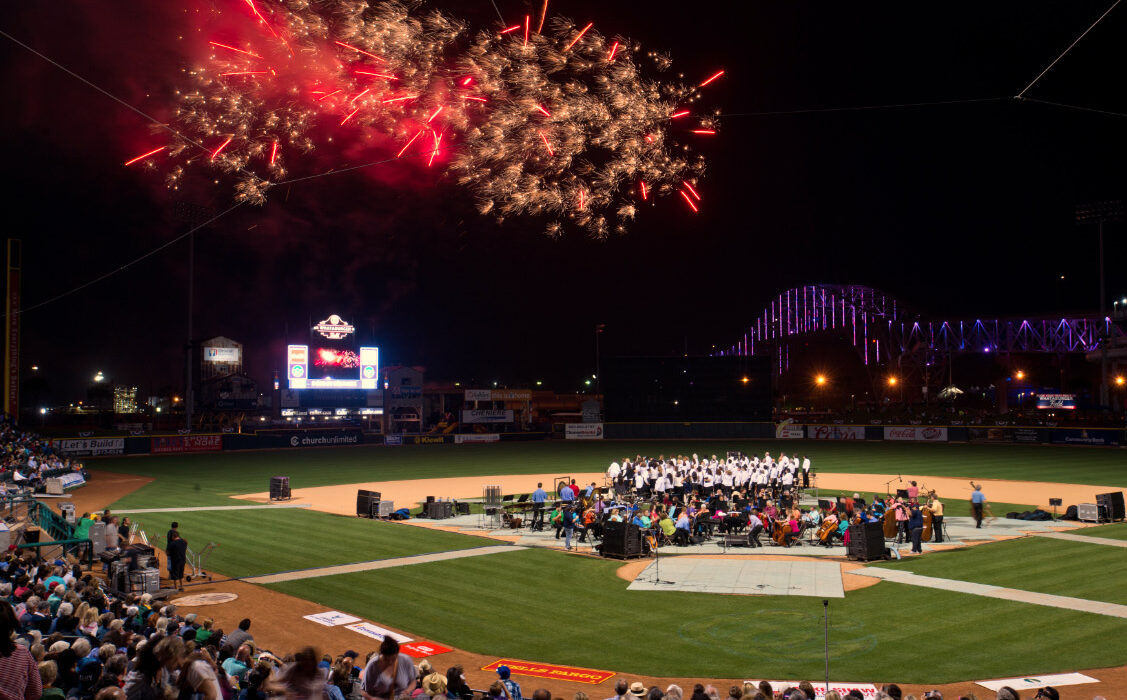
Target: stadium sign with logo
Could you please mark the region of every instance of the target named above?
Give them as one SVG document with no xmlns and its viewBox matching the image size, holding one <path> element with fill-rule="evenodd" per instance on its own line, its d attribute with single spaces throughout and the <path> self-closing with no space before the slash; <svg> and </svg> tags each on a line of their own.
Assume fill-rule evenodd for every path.
<svg viewBox="0 0 1127 700">
<path fill-rule="evenodd" d="M 339 315 L 331 314 L 329 317 L 319 322 L 313 326 L 312 330 L 328 340 L 340 340 L 355 332 L 355 327 L 342 319 Z"/>
<path fill-rule="evenodd" d="M 1076 410 L 1076 394 L 1037 394 L 1037 409 L 1042 410 Z"/>
</svg>

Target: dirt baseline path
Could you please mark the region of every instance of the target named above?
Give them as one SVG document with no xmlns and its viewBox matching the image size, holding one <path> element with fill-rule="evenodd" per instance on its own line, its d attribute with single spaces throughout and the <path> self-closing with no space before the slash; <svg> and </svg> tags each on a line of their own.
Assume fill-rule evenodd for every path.
<svg viewBox="0 0 1127 700">
<path fill-rule="evenodd" d="M 934 489 L 943 501 L 968 500 L 973 490 L 968 479 L 914 475 L 905 473 L 900 475 L 826 473 L 815 476 L 818 488 L 856 492 L 866 498 L 874 494 L 886 494 L 890 489 L 893 494 L 899 488 L 908 488 L 911 481 L 915 480 L 921 491 Z M 1035 505 L 1047 509 L 1051 508 L 1048 503 L 1050 498 L 1063 498 L 1064 506 L 1057 509 L 1062 515 L 1066 506 L 1082 503 L 1095 503 L 1096 494 L 1122 490 L 1118 487 L 1029 481 L 1015 481 L 992 479 L 974 479 L 975 483 L 980 484 L 988 502 L 998 502 Z M 995 516 L 1003 517 L 1004 513 L 994 512 Z"/>
<path fill-rule="evenodd" d="M 380 492 L 383 500 L 392 500 L 397 508 L 410 508 L 417 504 L 425 502 L 428 496 L 444 499 L 458 499 L 481 498 L 485 485 L 501 485 L 503 495 L 529 493 L 536 489 L 538 483 L 543 483 L 546 491 L 552 493 L 557 474 L 536 475 L 500 475 L 355 483 L 351 484 L 292 489 L 292 503 L 308 503 L 313 509 L 329 513 L 354 516 L 357 490 L 362 489 Z M 603 486 L 604 474 L 600 472 L 569 474 L 578 484 L 587 485 L 593 482 L 598 486 Z M 257 502 L 269 502 L 268 491 L 234 496 L 236 498 Z"/>
</svg>

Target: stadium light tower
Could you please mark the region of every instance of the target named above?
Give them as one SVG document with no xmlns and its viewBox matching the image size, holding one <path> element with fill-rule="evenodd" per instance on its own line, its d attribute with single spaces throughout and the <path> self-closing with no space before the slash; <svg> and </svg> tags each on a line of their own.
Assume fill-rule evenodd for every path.
<svg viewBox="0 0 1127 700">
<path fill-rule="evenodd" d="M 1119 222 L 1123 220 L 1123 204 L 1121 200 L 1109 200 L 1075 206 L 1075 220 L 1078 225 L 1084 225 L 1094 223 L 1098 225 L 1099 243 L 1099 302 L 1100 320 L 1105 332 L 1101 334 L 1100 345 L 1101 369 L 1100 398 L 1101 406 L 1107 406 L 1109 402 L 1109 388 L 1107 346 L 1108 338 L 1106 332 L 1107 328 L 1106 291 L 1104 261 L 1104 224 L 1111 222 Z"/>
</svg>

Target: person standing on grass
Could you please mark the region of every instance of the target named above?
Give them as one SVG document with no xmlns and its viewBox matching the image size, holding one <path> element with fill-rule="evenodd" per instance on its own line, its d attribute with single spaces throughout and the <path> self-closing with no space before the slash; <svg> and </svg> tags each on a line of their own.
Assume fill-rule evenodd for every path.
<svg viewBox="0 0 1127 700">
<path fill-rule="evenodd" d="M 981 485 L 970 481 L 973 491 L 970 500 L 972 511 L 976 524 L 976 529 L 981 528 L 983 519 L 983 513 L 987 503 L 985 495 L 983 494 Z"/>
</svg>

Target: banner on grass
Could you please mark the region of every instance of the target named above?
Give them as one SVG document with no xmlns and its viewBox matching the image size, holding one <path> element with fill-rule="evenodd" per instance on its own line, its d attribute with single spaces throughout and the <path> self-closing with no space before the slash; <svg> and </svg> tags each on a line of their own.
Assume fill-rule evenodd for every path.
<svg viewBox="0 0 1127 700">
<path fill-rule="evenodd" d="M 521 661 L 509 659 L 500 659 L 480 669 L 484 671 L 495 671 L 500 665 L 507 665 L 512 674 L 592 684 L 599 684 L 615 676 L 615 672 Z"/>
<path fill-rule="evenodd" d="M 451 648 L 429 641 L 416 641 L 410 643 L 404 644 L 400 647 L 403 652 L 408 655 L 415 658 L 423 658 L 453 651 Z"/>
<path fill-rule="evenodd" d="M 413 641 L 413 639 L 396 633 L 368 622 L 357 622 L 359 623 L 346 625 L 346 629 L 356 632 L 382 642 L 384 638 L 390 637 L 400 643 L 405 643 Z"/>
<path fill-rule="evenodd" d="M 1036 689 L 1050 686 L 1054 687 L 1068 685 L 1074 685 L 1099 682 L 1099 680 L 1079 673 L 1066 673 L 1064 674 L 1057 674 L 995 680 L 976 681 L 975 683 L 995 692 L 1007 686 L 1021 692 L 1022 689 Z"/>
<path fill-rule="evenodd" d="M 829 685 L 831 690 L 835 691 L 842 697 L 846 697 L 851 691 L 856 690 L 861 693 L 864 698 L 876 698 L 878 693 L 877 687 L 873 684 L 832 682 Z M 789 687 L 797 688 L 801 682 L 796 680 L 790 681 L 784 681 L 768 680 L 772 687 L 780 692 Z M 815 699 L 824 700 L 826 692 L 824 682 L 811 682 L 815 690 Z M 756 685 L 761 681 L 745 681 Z"/>
<path fill-rule="evenodd" d="M 360 618 L 354 617 L 338 611 L 327 611 L 325 612 L 302 616 L 306 619 L 322 625 L 331 627 L 359 622 Z"/>
</svg>

